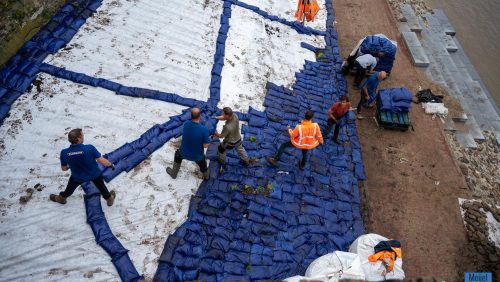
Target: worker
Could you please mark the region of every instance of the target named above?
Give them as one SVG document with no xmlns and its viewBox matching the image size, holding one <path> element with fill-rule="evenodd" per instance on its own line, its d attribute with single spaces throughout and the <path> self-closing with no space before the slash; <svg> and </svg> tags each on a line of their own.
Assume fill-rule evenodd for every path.
<svg viewBox="0 0 500 282">
<path fill-rule="evenodd" d="M 172 168 L 168 167 L 166 170 L 169 175 L 174 179 L 176 179 L 178 173 L 183 159 L 195 162 L 199 167 L 203 175 L 203 179 L 208 180 L 209 176 L 208 168 L 204 150 L 209 147 L 210 140 L 208 128 L 200 123 L 201 119 L 201 109 L 194 107 L 191 111 L 191 120 L 184 123 L 182 133 L 182 140 L 180 149 L 176 150 L 174 157 L 174 163 Z"/>
<path fill-rule="evenodd" d="M 378 87 L 381 81 L 386 78 L 386 74 L 385 70 L 380 72 L 374 72 L 363 84 L 362 88 L 360 92 L 360 100 L 357 107 L 357 118 L 361 120 L 361 119 L 365 118 L 361 114 L 361 107 L 366 105 L 368 101 L 375 99 L 376 95 L 380 92 Z"/>
<path fill-rule="evenodd" d="M 354 64 L 356 68 L 356 72 L 353 85 L 355 89 L 359 89 L 359 87 L 364 77 L 373 73 L 375 67 L 376 67 L 378 60 L 378 58 L 376 58 L 370 54 L 366 54 L 360 56 L 356 58 Z"/>
<path fill-rule="evenodd" d="M 71 174 L 66 189 L 58 194 L 52 194 L 48 197 L 53 201 L 62 204 L 66 204 L 66 199 L 73 194 L 77 187 L 86 182 L 92 181 L 106 201 L 108 206 L 112 206 L 116 195 L 115 191 L 109 192 L 103 180 L 102 172 L 99 168 L 97 163 L 99 163 L 106 167 L 110 167 L 114 170 L 115 168 L 113 164 L 103 157 L 101 155 L 99 151 L 92 145 L 87 145 L 83 144 L 84 140 L 84 135 L 82 129 L 77 128 L 70 131 L 68 135 L 68 140 L 71 144 L 69 148 L 63 149 L 60 154 L 61 171 L 66 171 L 70 170 Z"/>
<path fill-rule="evenodd" d="M 338 101 L 331 106 L 327 112 L 328 118 L 327 125 L 324 134 L 325 138 L 329 133 L 335 123 L 334 133 L 333 137 L 333 141 L 337 144 L 342 144 L 338 140 L 338 136 L 340 128 L 340 119 L 346 115 L 349 110 L 351 106 L 347 96 L 341 96 Z"/>
<path fill-rule="evenodd" d="M 317 123 L 313 123 L 312 120 L 314 115 L 313 111 L 310 110 L 305 113 L 305 120 L 302 121 L 301 124 L 296 126 L 294 130 L 291 130 L 290 126 L 287 127 L 290 136 L 290 140 L 282 144 L 281 145 L 275 157 L 266 157 L 267 161 L 274 166 L 276 166 L 282 155 L 285 149 L 292 146 L 297 148 L 302 149 L 302 159 L 299 163 L 299 167 L 302 171 L 305 166 L 308 151 L 315 148 L 323 143 L 323 139 L 319 125 Z"/>
<path fill-rule="evenodd" d="M 217 138 L 225 138 L 220 144 L 218 148 L 218 159 L 221 165 L 226 165 L 226 156 L 227 150 L 236 149 L 238 155 L 244 164 L 247 166 L 251 165 L 255 161 L 250 160 L 242 144 L 242 140 L 240 132 L 240 125 L 238 116 L 234 113 L 230 107 L 224 107 L 222 116 L 214 117 L 220 121 L 225 121 L 225 124 L 221 133 L 215 132 L 214 137 Z"/>
</svg>

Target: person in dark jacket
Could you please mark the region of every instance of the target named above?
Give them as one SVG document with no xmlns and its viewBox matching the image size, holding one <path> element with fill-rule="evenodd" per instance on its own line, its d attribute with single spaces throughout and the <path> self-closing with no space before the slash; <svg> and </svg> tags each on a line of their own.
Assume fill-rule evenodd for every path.
<svg viewBox="0 0 500 282">
<path fill-rule="evenodd" d="M 68 139 L 71 144 L 69 148 L 63 149 L 60 154 L 61 170 L 66 171 L 70 170 L 71 174 L 66 189 L 58 195 L 52 193 L 49 198 L 53 201 L 62 204 L 66 204 L 66 199 L 73 194 L 77 187 L 86 182 L 91 181 L 99 190 L 104 199 L 106 199 L 108 206 L 112 206 L 116 195 L 115 191 L 109 192 L 104 182 L 102 172 L 99 168 L 97 163 L 99 163 L 106 167 L 112 167 L 114 170 L 114 165 L 102 156 L 98 150 L 92 145 L 87 145 L 83 144 L 84 140 L 84 135 L 82 129 L 72 129 L 68 135 Z"/>
<path fill-rule="evenodd" d="M 191 120 L 184 123 L 182 133 L 182 141 L 180 149 L 176 150 L 174 157 L 174 163 L 172 168 L 168 167 L 166 170 L 169 175 L 175 180 L 180 169 L 181 164 L 184 159 L 195 162 L 199 167 L 205 180 L 209 179 L 209 174 L 204 149 L 208 148 L 210 141 L 209 132 L 208 128 L 200 123 L 201 119 L 201 113 L 200 109 L 195 107 L 191 111 Z"/>
</svg>

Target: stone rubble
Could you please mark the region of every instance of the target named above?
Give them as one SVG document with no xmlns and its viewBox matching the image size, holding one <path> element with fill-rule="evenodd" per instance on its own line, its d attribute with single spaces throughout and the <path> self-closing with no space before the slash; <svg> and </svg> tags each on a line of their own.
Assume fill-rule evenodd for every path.
<svg viewBox="0 0 500 282">
<path fill-rule="evenodd" d="M 400 9 L 400 5 L 403 4 L 407 4 L 411 5 L 417 16 L 421 16 L 427 13 L 432 13 L 432 10 L 430 6 L 423 0 L 388 0 L 388 1 L 397 20 L 402 21 L 406 21 Z"/>
<path fill-rule="evenodd" d="M 488 237 L 489 232 L 485 212 L 491 212 L 496 221 L 500 223 L 500 210 L 499 206 L 500 200 L 500 170 L 498 169 L 500 160 L 499 146 L 495 137 L 492 133 L 484 131 L 485 141 L 478 144 L 478 149 L 464 148 L 458 144 L 452 133 L 447 133 L 447 137 L 451 149 L 466 180 L 468 188 L 473 196 L 473 200 L 467 200 L 462 202 L 461 207 L 463 211 L 463 216 L 468 237 L 487 265 L 492 264 L 493 266 L 499 262 L 500 254 L 500 249 Z"/>
</svg>

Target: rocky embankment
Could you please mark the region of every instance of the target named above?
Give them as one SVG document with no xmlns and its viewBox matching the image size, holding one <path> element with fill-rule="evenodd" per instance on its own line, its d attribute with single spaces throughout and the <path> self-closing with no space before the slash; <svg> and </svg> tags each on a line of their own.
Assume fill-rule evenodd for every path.
<svg viewBox="0 0 500 282">
<path fill-rule="evenodd" d="M 38 31 L 52 16 L 68 0 L 0 0 L 0 67 L 12 56 L 16 53 L 18 49 Z"/>
<path fill-rule="evenodd" d="M 389 3 L 396 18 L 396 19 L 400 20 L 404 17 L 401 11 L 400 10 L 400 5 L 403 4 L 407 4 L 411 5 L 417 16 L 420 16 L 427 13 L 432 13 L 432 10 L 430 6 L 423 0 L 388 0 Z"/>
<path fill-rule="evenodd" d="M 484 262 L 485 271 L 499 271 L 497 266 L 500 262 L 500 173 L 499 165 L 500 161 L 500 149 L 498 143 L 493 134 L 487 132 L 483 132 L 486 140 L 478 145 L 477 149 L 464 148 L 458 145 L 452 134 L 448 135 L 450 146 L 462 172 L 465 177 L 468 187 L 472 195 L 472 199 L 461 200 L 461 208 L 468 237 L 474 247 L 479 255 L 478 260 Z"/>
</svg>

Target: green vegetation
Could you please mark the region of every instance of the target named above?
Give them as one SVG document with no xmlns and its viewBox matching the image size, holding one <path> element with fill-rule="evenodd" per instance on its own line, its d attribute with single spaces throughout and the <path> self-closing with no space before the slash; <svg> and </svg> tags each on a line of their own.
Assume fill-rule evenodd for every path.
<svg viewBox="0 0 500 282">
<path fill-rule="evenodd" d="M 41 14 L 41 15 L 44 19 L 48 19 L 52 16 L 53 12 L 49 9 L 48 8 L 44 8 Z"/>
<path fill-rule="evenodd" d="M 12 18 L 17 21 L 19 22 L 23 22 L 22 21 L 25 17 L 25 12 L 21 10 L 15 10 L 12 15 Z"/>
</svg>

